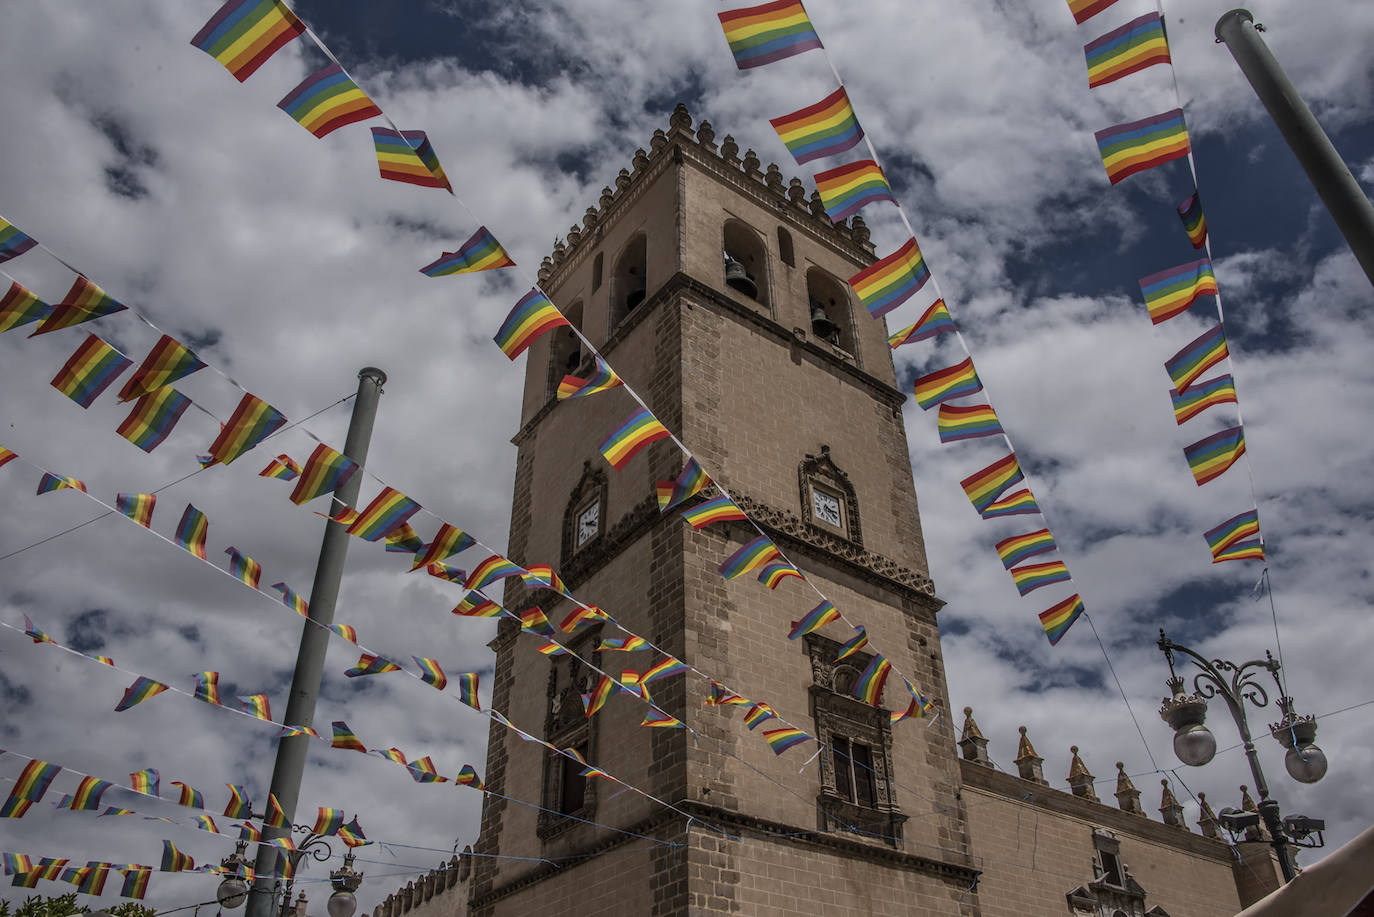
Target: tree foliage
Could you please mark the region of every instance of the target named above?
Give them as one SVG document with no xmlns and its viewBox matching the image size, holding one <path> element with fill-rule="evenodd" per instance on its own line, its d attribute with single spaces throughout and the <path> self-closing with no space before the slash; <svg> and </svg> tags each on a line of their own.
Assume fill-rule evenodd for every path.
<svg viewBox="0 0 1374 917">
<path fill-rule="evenodd" d="M 77 904 L 77 895 L 73 893 L 51 897 L 31 895 L 20 905 L 13 907 L 7 901 L 0 901 L 0 917 L 70 917 L 70 915 L 89 913 L 91 908 Z M 116 906 L 103 909 L 116 917 L 155 917 L 156 911 L 132 901 L 127 901 Z"/>
</svg>

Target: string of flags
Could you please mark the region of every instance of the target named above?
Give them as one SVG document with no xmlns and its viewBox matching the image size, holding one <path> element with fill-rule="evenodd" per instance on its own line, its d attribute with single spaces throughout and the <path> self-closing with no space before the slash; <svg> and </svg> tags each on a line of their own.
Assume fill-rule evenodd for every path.
<svg viewBox="0 0 1374 917">
<path fill-rule="evenodd" d="M 1182 426 L 1216 405 L 1235 404 L 1236 423 L 1183 447 L 1184 457 L 1199 487 L 1219 478 L 1246 453 L 1244 430 L 1232 371 L 1204 379 L 1208 372 L 1231 357 L 1225 333 L 1221 296 L 1211 259 L 1210 238 L 1198 187 L 1197 175 L 1176 73 L 1172 63 L 1161 9 L 1138 17 L 1084 45 L 1090 90 L 1158 64 L 1167 65 L 1179 108 L 1099 130 L 1094 135 L 1110 183 L 1114 185 L 1135 174 L 1182 158 L 1187 161 L 1192 182 L 1190 193 L 1175 208 L 1190 247 L 1205 254 L 1139 279 L 1139 286 L 1151 323 L 1156 327 L 1194 309 L 1203 297 L 1213 297 L 1218 322 L 1164 363 L 1173 386 L 1170 397 L 1177 425 Z M 1203 534 L 1215 563 L 1237 560 L 1265 560 L 1263 535 L 1259 531 L 1253 475 L 1250 486 L 1251 508 Z M 1071 12 L 1079 25 L 1111 7 L 1117 0 L 1067 0 Z M 1247 521 L 1240 541 L 1213 537 L 1241 518 Z"/>
</svg>

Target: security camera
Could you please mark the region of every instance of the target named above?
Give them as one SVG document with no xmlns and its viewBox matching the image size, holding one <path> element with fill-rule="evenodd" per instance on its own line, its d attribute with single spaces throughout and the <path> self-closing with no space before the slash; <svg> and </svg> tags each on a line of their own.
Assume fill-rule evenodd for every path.
<svg viewBox="0 0 1374 917">
<path fill-rule="evenodd" d="M 1248 812 L 1231 807 L 1225 807 L 1217 813 L 1217 820 L 1224 828 L 1233 834 L 1237 834 L 1247 830 L 1260 827 L 1260 818 L 1258 813 Z"/>
</svg>

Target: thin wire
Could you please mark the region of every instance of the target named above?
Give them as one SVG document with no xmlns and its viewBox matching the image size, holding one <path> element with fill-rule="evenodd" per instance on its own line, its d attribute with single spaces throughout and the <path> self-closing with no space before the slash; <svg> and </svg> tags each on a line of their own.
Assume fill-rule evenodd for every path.
<svg viewBox="0 0 1374 917">
<path fill-rule="evenodd" d="M 1150 759 L 1152 767 L 1158 769 L 1158 765 L 1154 758 L 1139 722 L 1128 699 L 1105 646 L 1088 613 L 1084 611 L 1083 616 L 1088 622 L 1091 630 L 1101 649 L 1114 681 L 1130 715 Z"/>
</svg>

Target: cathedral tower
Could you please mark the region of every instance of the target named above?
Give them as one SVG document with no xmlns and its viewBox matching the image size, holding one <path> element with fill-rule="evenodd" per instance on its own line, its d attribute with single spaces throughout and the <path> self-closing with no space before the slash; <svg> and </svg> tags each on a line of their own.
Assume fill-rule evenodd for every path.
<svg viewBox="0 0 1374 917">
<path fill-rule="evenodd" d="M 581 778 L 568 761 L 493 725 L 484 779 L 495 794 L 486 797 L 468 897 L 472 914 L 589 914 L 978 913 L 978 900 L 950 716 L 889 723 L 889 711 L 907 706 L 905 687 L 893 676 L 880 709 L 854 700 L 849 691 L 871 655 L 834 658 L 849 629 L 835 625 L 791 641 L 788 626 L 818 603 L 816 593 L 793 578 L 771 591 L 750 576 L 726 582 L 717 567 L 755 532 L 739 522 L 692 530 L 674 512 L 659 514 L 654 482 L 676 478 L 684 459 L 671 440 L 654 443 L 617 472 L 597 447 L 636 407 L 624 389 L 560 402 L 554 392 L 562 376 L 591 366 L 574 335 L 558 328 L 528 349 L 508 556 L 520 564 L 551 563 L 574 593 L 745 697 L 761 700 L 826 744 L 819 756 L 812 741 L 776 757 L 736 707 L 705 707 L 709 683 L 692 672 L 655 682 L 654 702 L 693 730 L 640 727 L 647 705 L 622 694 L 588 720 L 579 700 L 594 680 L 571 656 L 547 658 L 506 619 L 496 639 L 494 705 L 519 726 L 591 760 L 673 808 L 602 780 Z M 539 275 L 551 298 L 766 533 L 926 696 L 948 711 L 933 587 L 929 578 L 895 375 L 883 324 L 868 317 L 845 280 L 875 259 L 863 221 L 833 226 L 814 197 L 726 137 L 721 144 L 680 105 L 670 120 L 546 260 Z M 596 651 L 600 625 L 574 637 L 576 651 L 612 672 L 649 667 L 658 655 Z M 505 606 L 517 612 L 537 603 L 555 623 L 572 608 L 566 599 L 508 581 Z"/>
</svg>

